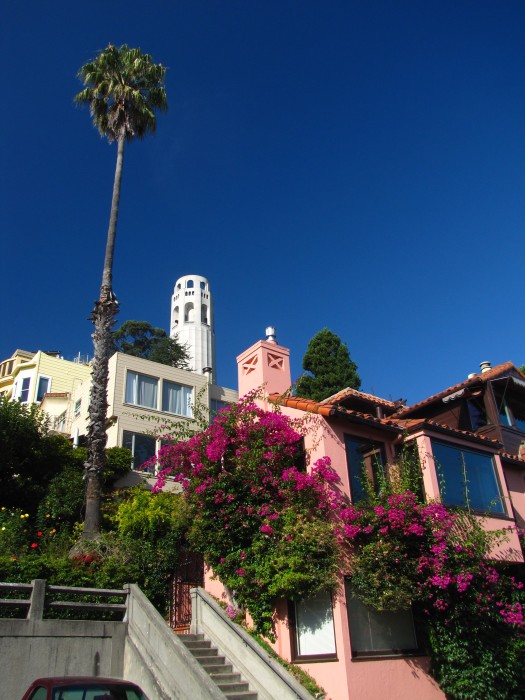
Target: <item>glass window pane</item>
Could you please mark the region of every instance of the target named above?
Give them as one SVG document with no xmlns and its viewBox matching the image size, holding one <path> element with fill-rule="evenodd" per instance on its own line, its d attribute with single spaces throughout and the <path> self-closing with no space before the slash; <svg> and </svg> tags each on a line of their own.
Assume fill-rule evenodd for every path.
<svg viewBox="0 0 525 700">
<path fill-rule="evenodd" d="M 364 465 L 364 460 L 360 441 L 346 437 L 345 440 L 347 463 L 349 474 L 350 485 L 352 501 L 354 502 L 363 498 L 365 494 L 362 484 L 363 471 Z"/>
<path fill-rule="evenodd" d="M 320 592 L 314 596 L 297 603 L 295 607 L 296 611 L 297 648 L 299 656 L 314 656 L 336 653 L 331 595 L 327 592 Z"/>
<path fill-rule="evenodd" d="M 132 452 L 133 458 L 133 469 L 139 469 L 143 463 L 147 461 L 156 454 L 156 440 L 154 437 L 128 431 L 123 431 L 123 437 L 122 446 L 128 448 Z"/>
<path fill-rule="evenodd" d="M 345 584 L 352 649 L 355 654 L 368 652 L 381 653 L 397 653 L 416 650 L 418 646 L 413 619 L 412 610 L 392 611 L 380 612 L 366 606 L 351 593 L 350 583 Z"/>
<path fill-rule="evenodd" d="M 192 416 L 191 404 L 193 388 L 177 384 L 164 380 L 162 390 L 162 410 L 168 412 L 188 417 Z"/>
<path fill-rule="evenodd" d="M 442 500 L 446 505 L 464 507 L 468 505 L 474 510 L 484 512 L 504 513 L 505 512 L 497 480 L 494 462 L 491 455 L 458 448 L 432 441 L 432 447 Z"/>
<path fill-rule="evenodd" d="M 129 371 L 128 370 L 126 381 L 125 402 L 149 408 L 157 409 L 157 396 L 158 380 L 155 378 Z"/>
<path fill-rule="evenodd" d="M 36 401 L 41 401 L 45 394 L 48 390 L 49 384 L 49 378 L 45 377 L 39 377 L 37 389 Z"/>
<path fill-rule="evenodd" d="M 455 448 L 450 447 L 440 443 L 432 442 L 432 448 L 437 476 L 440 487 L 441 497 L 443 501 L 446 505 L 457 506 L 465 506 L 466 502 L 465 481 L 463 473 L 463 464 L 461 451 Z"/>
</svg>

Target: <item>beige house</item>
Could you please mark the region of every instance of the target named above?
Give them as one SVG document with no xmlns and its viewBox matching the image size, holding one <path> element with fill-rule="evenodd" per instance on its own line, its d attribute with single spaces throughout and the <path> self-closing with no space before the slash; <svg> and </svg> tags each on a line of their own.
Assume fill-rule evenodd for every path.
<svg viewBox="0 0 525 700">
<path fill-rule="evenodd" d="M 209 383 L 208 376 L 116 352 L 109 361 L 107 447 L 120 446 L 128 447 L 133 453 L 135 470 L 160 449 L 163 435 L 169 434 L 171 424 L 182 421 L 193 423 L 193 408 L 197 402 L 212 413 L 227 404 L 237 401 L 238 395 L 236 391 Z M 82 385 L 72 394 L 68 409 L 71 414 L 71 424 L 68 431 L 77 443 L 86 435 L 88 421 L 89 385 Z"/>
</svg>

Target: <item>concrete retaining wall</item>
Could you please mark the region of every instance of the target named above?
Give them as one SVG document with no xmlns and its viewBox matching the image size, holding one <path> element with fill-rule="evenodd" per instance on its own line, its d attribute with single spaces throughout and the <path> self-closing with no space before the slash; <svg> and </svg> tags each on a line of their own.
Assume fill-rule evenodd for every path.
<svg viewBox="0 0 525 700">
<path fill-rule="evenodd" d="M 70 620 L 34 620 L 2 619 L 0 623 L 0 697 L 18 700 L 33 680 L 38 677 L 58 675 L 95 675 L 121 678 L 124 664 L 124 646 L 127 624 L 123 622 L 78 621 Z"/>
</svg>

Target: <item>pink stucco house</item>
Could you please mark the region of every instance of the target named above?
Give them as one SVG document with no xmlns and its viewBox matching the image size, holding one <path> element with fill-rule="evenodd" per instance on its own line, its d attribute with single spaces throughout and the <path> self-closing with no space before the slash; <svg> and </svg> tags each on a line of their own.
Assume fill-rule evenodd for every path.
<svg viewBox="0 0 525 700">
<path fill-rule="evenodd" d="M 424 487 L 428 498 L 442 500 L 446 504 L 461 506 L 465 496 L 458 479 L 459 468 L 468 475 L 470 508 L 490 513 L 487 527 L 499 528 L 525 524 L 525 462 L 522 444 L 525 440 L 525 377 L 509 362 L 494 368 L 485 366 L 482 371 L 420 403 L 408 407 L 348 388 L 320 403 L 287 394 L 291 385 L 289 351 L 271 339 L 257 342 L 238 357 L 239 397 L 262 386 L 269 399 L 259 401 L 268 411 L 278 399 L 283 413 L 295 418 L 311 413 L 317 428 L 307 437 L 311 463 L 327 454 L 340 477 L 343 490 L 352 500 L 360 497 L 359 477 L 363 463 L 373 477 L 374 465 L 392 463 L 402 443 L 407 441 L 417 446 L 423 470 Z M 339 596 L 322 595 L 294 604 L 281 600 L 276 611 L 276 651 L 283 657 L 300 665 L 318 681 L 332 700 L 376 700 L 383 698 L 410 700 L 435 700 L 446 697 L 428 673 L 428 659 L 423 654 L 411 611 L 379 613 L 367 608 L 353 597 L 345 578 Z M 496 559 L 518 563 L 524 562 L 516 528 L 509 530 L 509 540 L 493 554 Z M 206 588 L 217 597 L 222 594 L 220 584 L 207 576 Z M 436 471 L 436 462 L 441 466 L 440 479 Z M 441 494 L 440 487 L 444 482 L 446 487 Z"/>
</svg>

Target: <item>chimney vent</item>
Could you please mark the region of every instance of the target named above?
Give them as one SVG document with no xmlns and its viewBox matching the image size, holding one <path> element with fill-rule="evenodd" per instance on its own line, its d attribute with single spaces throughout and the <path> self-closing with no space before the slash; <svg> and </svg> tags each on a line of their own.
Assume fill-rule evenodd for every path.
<svg viewBox="0 0 525 700">
<path fill-rule="evenodd" d="M 484 361 L 480 363 L 481 372 L 483 373 L 491 370 L 491 365 L 490 361 Z"/>
<path fill-rule="evenodd" d="M 266 339 L 267 341 L 272 343 L 276 343 L 276 331 L 275 327 L 271 326 L 268 326 L 265 331 L 266 335 Z"/>
</svg>

